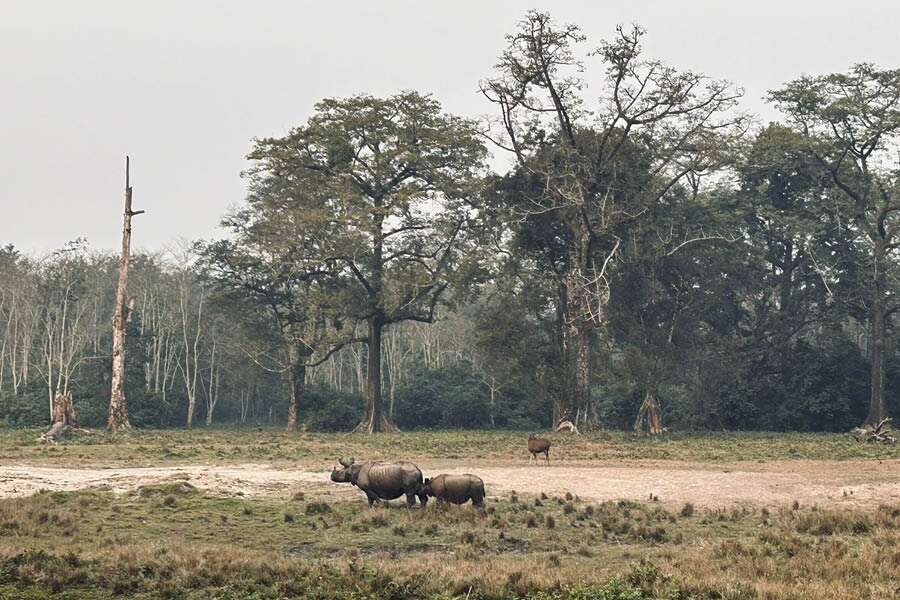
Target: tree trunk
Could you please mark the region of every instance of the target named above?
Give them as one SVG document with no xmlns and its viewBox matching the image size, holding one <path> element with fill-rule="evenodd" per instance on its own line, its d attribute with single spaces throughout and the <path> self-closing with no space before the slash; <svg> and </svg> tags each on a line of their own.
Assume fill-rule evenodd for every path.
<svg viewBox="0 0 900 600">
<path fill-rule="evenodd" d="M 572 227 L 577 242 L 570 252 L 570 270 L 565 277 L 565 303 L 563 307 L 565 359 L 566 372 L 570 374 L 568 406 L 561 406 L 555 412 L 554 423 L 568 415 L 577 415 L 575 419 L 591 426 L 596 425 L 591 404 L 591 396 L 593 344 L 592 330 L 602 323 L 604 316 L 601 312 L 604 306 L 592 306 L 591 292 L 587 287 L 594 274 L 591 267 L 591 238 L 589 232 L 580 227 Z"/>
<path fill-rule="evenodd" d="M 369 319 L 369 334 L 367 360 L 367 402 L 364 416 L 360 424 L 356 427 L 355 431 L 368 433 L 397 431 L 397 427 L 393 424 L 384 412 L 381 385 L 381 341 L 384 324 L 381 316 L 377 315 Z"/>
<path fill-rule="evenodd" d="M 219 388 L 221 372 L 220 367 L 217 366 L 211 373 L 210 378 L 210 387 L 209 396 L 210 400 L 208 406 L 206 417 L 206 425 L 211 427 L 213 420 L 214 410 L 219 398 Z"/>
<path fill-rule="evenodd" d="M 592 330 L 594 326 L 589 316 L 589 299 L 577 273 L 572 273 L 567 278 L 567 304 L 565 314 L 566 327 L 565 336 L 565 347 L 566 372 L 570 373 L 568 402 L 559 406 L 554 415 L 554 423 L 567 416 L 579 415 L 585 423 L 590 423 L 592 415 L 591 405 L 592 359 Z"/>
<path fill-rule="evenodd" d="M 188 398 L 188 402 L 186 418 L 186 426 L 188 429 L 192 428 L 194 415 L 195 414 L 196 406 L 195 398 L 192 394 Z"/>
<path fill-rule="evenodd" d="M 496 393 L 495 388 L 492 377 L 492 381 L 490 387 L 490 394 L 489 415 L 491 428 L 495 428 L 495 397 Z"/>
<path fill-rule="evenodd" d="M 871 312 L 871 351 L 870 409 L 864 425 L 875 426 L 885 418 L 886 412 L 884 397 L 884 376 L 883 371 L 885 338 L 886 334 L 885 317 L 885 249 L 883 243 L 876 242 L 874 257 L 875 276 Z"/>
<path fill-rule="evenodd" d="M 296 430 L 298 418 L 298 407 L 303 397 L 305 389 L 306 367 L 302 362 L 299 350 L 293 345 L 289 351 L 289 365 L 285 374 L 287 381 L 289 400 L 289 407 L 287 427 L 287 431 L 292 432 Z"/>
<path fill-rule="evenodd" d="M 134 215 L 139 214 L 144 211 L 132 212 L 132 191 L 129 174 L 130 159 L 126 156 L 126 183 L 124 217 L 119 275 L 113 324 L 112 371 L 111 394 L 108 415 L 108 428 L 114 431 L 122 429 L 129 429 L 130 425 L 124 388 L 125 370 L 125 326 L 128 319 L 128 309 L 126 305 L 126 288 L 130 256 L 131 220 Z"/>
<path fill-rule="evenodd" d="M 563 375 L 564 380 L 560 381 L 552 401 L 552 421 L 556 423 L 570 413 L 571 389 L 571 351 L 572 343 L 570 339 L 570 328 L 567 322 L 568 312 L 568 286 L 569 276 L 558 284 L 558 299 L 556 310 L 557 331 L 561 365 L 560 371 Z"/>
<path fill-rule="evenodd" d="M 583 422 L 593 426 L 593 418 L 591 402 L 592 362 L 592 340 L 590 324 L 581 322 L 578 327 L 578 343 L 575 367 L 575 373 L 573 395 L 573 404 L 578 412 L 583 416 Z"/>
<path fill-rule="evenodd" d="M 635 431 L 641 433 L 648 433 L 654 435 L 662 433 L 663 431 L 660 408 L 658 401 L 652 387 L 648 386 L 646 390 L 644 400 L 639 410 L 634 426 Z"/>
<path fill-rule="evenodd" d="M 210 369 L 209 384 L 206 396 L 207 400 L 206 421 L 207 426 L 212 425 L 214 410 L 218 400 L 220 369 L 216 362 L 217 339 L 215 325 L 212 330 L 212 345 L 210 353 L 209 371 Z"/>
</svg>

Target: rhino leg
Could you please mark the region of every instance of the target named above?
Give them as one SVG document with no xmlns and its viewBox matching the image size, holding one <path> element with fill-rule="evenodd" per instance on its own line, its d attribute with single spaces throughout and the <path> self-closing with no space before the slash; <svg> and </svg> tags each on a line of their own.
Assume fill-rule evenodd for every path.
<svg viewBox="0 0 900 600">
<path fill-rule="evenodd" d="M 373 493 L 367 491 L 366 494 L 368 502 L 370 508 L 372 508 L 377 498 Z"/>
<path fill-rule="evenodd" d="M 412 493 L 406 495 L 407 507 L 410 508 L 414 507 L 416 503 L 416 495 Z"/>
</svg>

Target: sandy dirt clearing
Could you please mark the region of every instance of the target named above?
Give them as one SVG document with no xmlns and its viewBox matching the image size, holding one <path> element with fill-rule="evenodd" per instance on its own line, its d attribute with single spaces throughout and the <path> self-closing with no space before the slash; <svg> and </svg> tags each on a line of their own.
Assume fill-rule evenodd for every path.
<svg viewBox="0 0 900 600">
<path fill-rule="evenodd" d="M 595 463 L 532 465 L 518 461 L 442 461 L 418 461 L 425 474 L 474 472 L 485 480 L 489 496 L 505 495 L 514 490 L 521 494 L 561 495 L 568 492 L 593 501 L 626 499 L 647 500 L 652 493 L 661 503 L 672 506 L 690 502 L 699 507 L 724 508 L 740 505 L 784 507 L 796 500 L 805 505 L 816 504 L 823 507 L 872 508 L 882 504 L 900 505 L 900 461 L 789 461 L 755 464 L 714 465 L 697 463 L 633 462 L 623 464 Z M 313 497 L 362 499 L 362 494 L 349 486 L 330 483 L 328 470 L 295 469 L 259 464 L 234 465 L 191 465 L 141 468 L 60 468 L 24 465 L 0 465 L 0 497 L 27 496 L 41 490 L 74 490 L 105 485 L 117 492 L 126 492 L 145 485 L 185 479 L 196 487 L 221 495 L 287 497 L 299 489 Z"/>
</svg>

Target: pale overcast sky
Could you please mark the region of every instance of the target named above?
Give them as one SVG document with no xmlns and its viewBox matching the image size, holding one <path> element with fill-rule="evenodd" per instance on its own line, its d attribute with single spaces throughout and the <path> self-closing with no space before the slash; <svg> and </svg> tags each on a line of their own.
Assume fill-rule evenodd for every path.
<svg viewBox="0 0 900 600">
<path fill-rule="evenodd" d="M 800 75 L 840 71 L 857 61 L 873 62 L 887 68 L 900 68 L 900 3 L 896 0 L 839 1 L 829 0 L 666 0 L 529 2 L 487 0 L 421 1 L 294 1 L 219 2 L 195 0 L 150 2 L 0 0 L 0 244 L 12 243 L 26 251 L 44 252 L 83 235 L 96 248 L 118 247 L 125 153 L 132 155 L 135 208 L 148 210 L 135 221 L 134 245 L 140 249 L 157 249 L 179 240 L 215 236 L 219 217 L 245 194 L 240 174 L 253 137 L 280 135 L 306 119 L 317 99 L 366 92 L 382 96 L 404 88 L 433 93 L 449 112 L 475 117 L 493 110 L 477 92 L 477 81 L 489 74 L 507 34 L 528 8 L 549 9 L 559 22 L 577 22 L 594 43 L 613 34 L 616 24 L 636 22 L 647 28 L 646 51 L 670 63 L 734 81 L 746 88 L 745 108 L 770 120 L 775 114 L 761 100 L 766 91 Z"/>
</svg>

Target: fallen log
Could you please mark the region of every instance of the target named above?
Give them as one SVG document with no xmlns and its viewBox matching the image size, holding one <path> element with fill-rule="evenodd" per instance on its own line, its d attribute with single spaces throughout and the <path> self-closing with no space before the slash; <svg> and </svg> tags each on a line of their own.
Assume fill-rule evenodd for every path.
<svg viewBox="0 0 900 600">
<path fill-rule="evenodd" d="M 855 428 L 851 430 L 850 435 L 859 442 L 876 443 L 884 443 L 895 444 L 897 440 L 889 424 L 893 419 L 889 417 L 881 420 L 878 424 Z"/>
<path fill-rule="evenodd" d="M 39 437 L 38 441 L 45 443 L 56 443 L 65 438 L 70 428 L 70 426 L 62 422 L 57 422 L 52 425 L 50 429 Z"/>
<path fill-rule="evenodd" d="M 38 441 L 44 443 L 50 443 L 55 444 L 73 435 L 94 435 L 94 431 L 87 429 L 75 427 L 61 423 L 54 423 L 47 432 L 38 437 Z"/>
</svg>

